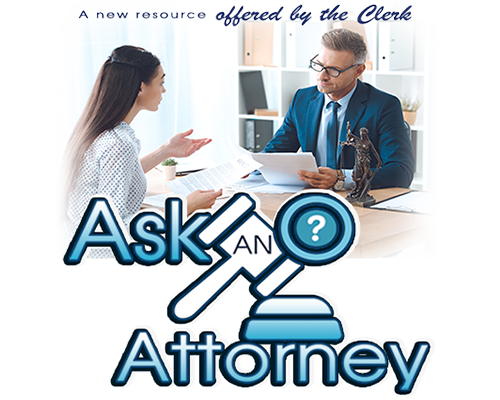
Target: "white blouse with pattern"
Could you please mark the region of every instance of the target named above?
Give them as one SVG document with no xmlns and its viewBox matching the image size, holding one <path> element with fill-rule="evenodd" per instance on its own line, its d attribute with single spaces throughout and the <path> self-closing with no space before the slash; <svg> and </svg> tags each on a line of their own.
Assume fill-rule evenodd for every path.
<svg viewBox="0 0 500 400">
<path fill-rule="evenodd" d="M 122 220 L 127 226 L 133 216 L 138 212 L 145 197 L 147 186 L 147 180 L 141 165 L 139 156 L 141 147 L 140 141 L 136 138 L 134 130 L 125 122 L 121 122 L 117 127 L 98 136 L 90 146 L 85 153 L 75 183 L 74 187 L 69 196 L 69 203 L 68 212 L 70 233 L 74 233 L 85 211 L 92 196 L 104 194 L 108 195 L 112 198 Z M 108 249 L 100 249 L 94 248 L 91 253 L 93 257 L 104 257 L 111 256 L 112 252 Z"/>
</svg>

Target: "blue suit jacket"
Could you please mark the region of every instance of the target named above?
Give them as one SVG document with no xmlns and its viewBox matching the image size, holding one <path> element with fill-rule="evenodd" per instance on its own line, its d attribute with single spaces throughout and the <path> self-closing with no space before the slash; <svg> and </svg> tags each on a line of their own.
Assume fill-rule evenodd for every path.
<svg viewBox="0 0 500 400">
<path fill-rule="evenodd" d="M 414 159 L 412 145 L 403 119 L 400 102 L 397 97 L 381 91 L 370 85 L 358 80 L 356 89 L 349 103 L 341 130 L 339 140 L 345 141 L 347 133 L 346 125 L 350 120 L 352 133 L 359 137 L 359 130 L 363 127 L 368 129 L 370 139 L 382 159 L 383 166 L 375 175 L 371 183 L 372 188 L 393 187 L 409 187 L 413 178 L 414 170 Z M 295 94 L 283 123 L 272 139 L 265 148 L 263 152 L 294 152 L 301 148 L 303 152 L 312 152 L 315 156 L 317 138 L 324 97 L 324 93 L 320 93 L 315 86 L 298 90 Z M 342 167 L 346 169 L 352 169 L 354 165 L 355 151 L 352 146 L 344 146 L 342 153 Z M 375 167 L 377 163 L 376 157 L 371 155 L 371 168 Z"/>
</svg>

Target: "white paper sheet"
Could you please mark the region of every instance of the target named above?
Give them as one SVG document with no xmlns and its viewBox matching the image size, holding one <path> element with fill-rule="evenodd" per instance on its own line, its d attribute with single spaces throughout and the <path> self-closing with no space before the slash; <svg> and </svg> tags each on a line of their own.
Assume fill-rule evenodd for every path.
<svg viewBox="0 0 500 400">
<path fill-rule="evenodd" d="M 256 153 L 252 155 L 254 160 L 262 164 L 259 170 L 270 184 L 277 185 L 292 185 L 301 187 L 305 187 L 306 183 L 302 181 L 298 178 L 297 171 L 300 170 L 318 172 L 315 159 L 312 153 Z"/>
<path fill-rule="evenodd" d="M 258 173 L 256 174 L 250 174 L 247 178 L 241 179 L 235 182 L 231 185 L 231 189 L 236 190 L 242 190 L 253 189 L 262 185 L 268 185 L 268 183 L 265 179 L 262 174 Z"/>
<path fill-rule="evenodd" d="M 405 212 L 409 212 L 429 214 L 433 213 L 435 206 L 435 194 L 427 192 L 412 191 L 407 193 L 385 201 L 383 201 L 370 207 L 371 208 L 386 210 Z"/>
<path fill-rule="evenodd" d="M 298 170 L 318 172 L 316 161 L 312 153 L 251 153 L 241 147 L 236 145 L 232 142 L 229 143 L 235 155 L 240 155 L 245 154 L 251 157 L 256 161 L 262 164 L 259 170 L 269 184 L 277 185 L 281 185 L 305 187 L 306 183 L 300 180 L 297 175 Z"/>
<path fill-rule="evenodd" d="M 236 145 L 232 140 L 228 139 L 229 144 L 235 156 L 247 155 L 251 157 L 253 153 L 252 153 L 245 149 L 240 146 Z"/>
<path fill-rule="evenodd" d="M 191 155 L 193 156 L 182 158 L 175 158 L 178 163 L 176 170 L 178 174 L 193 172 L 208 168 L 215 167 L 216 163 L 204 157 L 196 155 Z"/>
<path fill-rule="evenodd" d="M 231 189 L 236 191 L 240 190 L 244 190 L 259 193 L 275 193 L 279 194 L 286 193 L 296 193 L 304 188 L 302 186 L 292 185 L 277 185 L 269 184 L 263 176 L 264 175 L 260 174 L 251 174 L 248 178 L 242 179 L 234 183 L 231 187 Z"/>
<path fill-rule="evenodd" d="M 172 194 L 166 193 L 146 197 L 143 202 L 144 205 L 150 206 L 162 209 L 165 207 L 165 201 L 167 197 Z"/>
<path fill-rule="evenodd" d="M 227 162 L 208 169 L 191 174 L 187 176 L 170 181 L 166 183 L 167 187 L 175 193 L 184 195 L 186 196 L 197 190 L 218 190 L 224 187 L 230 186 L 242 177 L 261 167 L 262 165 L 247 155 L 242 155 Z"/>
<path fill-rule="evenodd" d="M 171 193 L 163 193 L 158 195 L 150 196 L 146 197 L 143 203 L 146 206 L 158 208 L 164 210 L 165 206 L 165 201 L 168 197 L 172 195 Z M 231 195 L 222 193 L 224 194 L 216 199 L 215 204 L 211 208 L 212 211 L 214 211 L 221 207 L 227 200 Z"/>
<path fill-rule="evenodd" d="M 265 184 L 259 186 L 248 189 L 253 192 L 260 193 L 274 193 L 278 194 L 289 193 L 296 193 L 303 189 L 303 186 L 293 185 L 279 185 L 269 184 Z"/>
</svg>

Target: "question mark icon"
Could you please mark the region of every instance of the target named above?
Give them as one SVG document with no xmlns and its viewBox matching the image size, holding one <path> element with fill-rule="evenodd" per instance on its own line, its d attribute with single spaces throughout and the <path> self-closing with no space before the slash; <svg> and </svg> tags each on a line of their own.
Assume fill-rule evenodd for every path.
<svg viewBox="0 0 500 400">
<path fill-rule="evenodd" d="M 293 197 L 289 200 L 278 210 L 274 223 L 278 247 L 294 262 L 309 266 L 319 266 L 329 264 L 348 254 L 355 246 L 359 234 L 357 214 L 349 203 L 339 195 L 330 191 L 316 190 L 308 190 Z M 313 238 L 310 229 L 314 229 Z M 318 226 L 310 226 L 314 223 L 319 224 Z M 321 238 L 318 234 L 321 229 Z"/>
<path fill-rule="evenodd" d="M 314 215 L 310 217 L 309 217 L 307 221 L 307 222 L 310 226 L 316 222 L 320 222 L 313 228 L 312 233 L 313 233 L 312 240 L 316 243 L 319 239 L 318 232 L 326 225 L 326 221 L 324 217 L 320 215 Z"/>
</svg>

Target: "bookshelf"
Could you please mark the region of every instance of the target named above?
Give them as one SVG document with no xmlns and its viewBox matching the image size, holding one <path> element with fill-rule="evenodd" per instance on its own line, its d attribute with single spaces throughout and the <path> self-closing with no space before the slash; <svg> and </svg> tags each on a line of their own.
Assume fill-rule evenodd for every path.
<svg viewBox="0 0 500 400">
<path fill-rule="evenodd" d="M 290 32 L 305 28 L 296 22 L 282 21 L 274 24 L 272 65 L 262 66 L 244 66 L 244 25 L 238 27 L 238 60 L 237 74 L 238 84 L 236 128 L 240 145 L 245 147 L 245 121 L 249 119 L 273 121 L 274 132 L 280 127 L 295 92 L 300 88 L 316 85 L 316 73 L 307 67 L 309 60 L 318 52 L 320 35 L 333 27 L 330 23 L 308 21 L 309 29 L 308 35 L 318 36 L 307 48 L 290 42 Z M 423 103 L 417 114 L 417 120 L 411 127 L 416 163 L 416 168 L 412 188 L 420 190 L 428 190 L 429 172 L 429 161 L 427 156 L 430 143 L 428 136 L 428 105 L 429 92 L 427 75 L 426 38 L 425 29 L 417 23 L 412 24 L 414 32 L 411 37 L 413 41 L 413 69 L 391 71 L 386 68 L 378 69 L 379 27 L 379 23 L 365 24 L 365 29 L 372 66 L 372 70 L 366 70 L 362 77 L 364 81 L 401 99 L 405 95 L 412 99 L 419 97 Z M 278 116 L 254 116 L 246 113 L 239 74 L 250 71 L 261 71 L 269 109 L 278 109 Z M 292 46 L 298 54 L 300 46 L 300 55 L 291 53 Z M 289 24 L 297 24 L 296 28 Z"/>
<path fill-rule="evenodd" d="M 287 22 L 280 22 L 278 23 L 273 23 L 273 53 L 271 66 L 248 66 L 244 65 L 244 49 L 245 45 L 244 38 L 244 27 L 243 25 L 238 28 L 238 100 L 237 131 L 239 134 L 239 143 L 243 148 L 245 145 L 245 121 L 249 119 L 261 119 L 273 121 L 275 131 L 279 128 L 288 109 L 294 94 L 297 89 L 314 85 L 315 79 L 315 75 L 305 64 L 301 67 L 293 67 L 287 66 L 287 44 L 286 36 Z M 269 109 L 278 110 L 278 116 L 258 116 L 246 114 L 244 99 L 240 83 L 240 74 L 251 71 L 260 71 L 262 75 Z M 323 24 L 322 29 L 317 31 L 317 38 L 316 42 L 319 43 L 320 34 L 328 29 L 327 24 Z"/>
<path fill-rule="evenodd" d="M 405 94 L 414 99 L 419 95 L 423 100 L 422 107 L 418 110 L 417 119 L 411 127 L 413 140 L 416 145 L 416 169 L 411 188 L 438 192 L 438 47 L 437 43 L 438 29 L 438 19 L 437 14 L 430 14 L 423 17 L 412 17 L 415 29 L 414 33 L 413 54 L 414 65 L 413 69 L 394 71 L 383 71 L 378 69 L 377 61 L 378 57 L 378 47 L 377 43 L 380 29 L 380 25 L 388 22 L 379 22 L 375 24 L 366 24 L 368 45 L 374 61 L 374 68 L 370 71 L 364 71 L 363 80 L 382 90 L 393 94 L 401 99 Z"/>
</svg>

